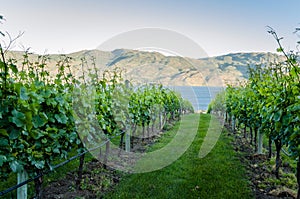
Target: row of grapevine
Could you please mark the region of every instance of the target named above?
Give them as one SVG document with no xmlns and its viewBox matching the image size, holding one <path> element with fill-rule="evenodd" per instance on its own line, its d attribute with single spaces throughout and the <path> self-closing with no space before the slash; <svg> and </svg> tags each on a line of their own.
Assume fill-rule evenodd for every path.
<svg viewBox="0 0 300 199">
<path fill-rule="evenodd" d="M 52 170 L 53 160 L 60 158 L 67 158 L 70 151 L 77 150 L 80 154 L 84 149 L 84 140 L 91 139 L 90 134 L 94 142 L 101 140 L 103 135 L 108 139 L 121 133 L 131 131 L 140 125 L 149 132 L 150 123 L 154 132 L 154 123 L 160 122 L 160 131 L 166 123 L 178 119 L 182 113 L 192 111 L 192 106 L 184 100 L 176 93 L 159 85 L 148 85 L 138 88 L 131 85 L 129 81 L 123 81 L 121 76 L 122 72 L 118 70 L 101 74 L 95 68 L 77 78 L 71 73 L 71 58 L 62 55 L 56 66 L 57 70 L 55 77 L 47 70 L 48 56 L 39 56 L 37 60 L 32 60 L 29 53 L 25 53 L 22 60 L 6 59 L 4 48 L 0 48 L 1 52 L 0 70 L 0 175 L 3 182 L 11 172 L 17 172 L 19 183 L 46 170 Z M 40 193 L 42 178 L 35 180 L 37 198 L 41 197 Z M 26 198 L 26 187 L 19 189 L 19 194 Z M 85 125 L 93 123 L 97 126 L 93 129 Z M 83 60 L 82 67 L 84 72 L 86 66 Z M 123 142 L 123 133 L 119 142 Z M 81 162 L 83 163 L 84 155 Z"/>
<path fill-rule="evenodd" d="M 284 62 L 274 63 L 267 65 L 260 65 L 253 67 L 249 67 L 249 81 L 243 85 L 236 87 L 227 86 L 225 95 L 223 95 L 223 108 L 226 112 L 228 122 L 232 124 L 234 130 L 237 121 L 244 126 L 244 138 L 247 133 L 246 128 L 250 129 L 251 142 L 254 141 L 255 149 L 258 153 L 262 153 L 262 141 L 264 133 L 269 140 L 269 157 L 271 157 L 272 150 L 272 141 L 275 145 L 276 149 L 276 165 L 275 173 L 277 178 L 279 178 L 279 168 L 281 164 L 281 160 L 280 153 L 283 146 L 286 145 L 290 154 L 297 162 L 296 177 L 300 188 L 300 61 L 297 53 L 293 52 L 286 53 L 282 47 L 275 31 L 271 30 L 269 32 L 273 35 L 279 45 L 278 51 L 283 53 L 286 59 Z M 298 198 L 300 198 L 300 189 L 298 189 Z M 251 135 L 254 130 L 254 136 Z M 214 104 L 218 104 L 216 101 Z"/>
<path fill-rule="evenodd" d="M 46 57 L 40 57 L 41 61 L 33 63 L 29 61 L 28 54 L 25 54 L 21 67 L 24 70 L 19 71 L 16 64 L 16 60 L 10 59 L 6 61 L 3 55 L 0 64 L 1 64 L 0 95 L 0 141 L 1 145 L 0 154 L 0 163 L 1 181 L 11 172 L 9 171 L 18 172 L 19 182 L 27 178 L 40 173 L 45 168 L 51 168 L 51 162 L 56 158 L 66 158 L 69 151 L 73 148 L 78 148 L 80 141 L 76 133 L 74 123 L 71 106 L 72 96 L 71 85 L 67 83 L 67 79 L 65 78 L 62 70 L 59 71 L 54 79 L 47 78 L 49 74 L 45 71 Z M 37 190 L 40 190 L 41 180 L 36 180 Z M 20 190 L 20 194 L 26 195 L 26 189 Z M 2 53 L 4 49 L 0 49 Z"/>
</svg>

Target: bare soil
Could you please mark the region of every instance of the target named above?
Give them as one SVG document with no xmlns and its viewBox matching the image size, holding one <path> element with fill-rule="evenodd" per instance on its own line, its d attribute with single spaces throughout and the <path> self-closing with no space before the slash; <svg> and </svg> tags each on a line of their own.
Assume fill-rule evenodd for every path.
<svg viewBox="0 0 300 199">
<path fill-rule="evenodd" d="M 119 182 L 124 174 L 115 170 L 114 168 L 118 167 L 117 163 L 121 162 L 125 165 L 124 159 L 127 157 L 121 158 L 125 155 L 116 151 L 111 151 L 109 156 L 118 156 L 122 160 L 118 162 L 114 161 L 113 164 L 113 168 L 109 166 L 110 162 L 105 166 L 99 161 L 96 159 L 93 160 L 84 164 L 84 170 L 82 180 L 79 189 L 75 185 L 77 177 L 77 171 L 71 171 L 67 173 L 64 177 L 56 181 L 52 182 L 47 186 L 43 190 L 43 198 L 48 199 L 61 199 L 82 198 L 86 199 L 99 198 L 103 198 L 106 193 L 113 190 L 114 186 Z M 146 139 L 136 138 L 135 139 L 132 151 L 144 152 L 146 148 L 155 143 L 155 142 L 161 135 L 162 132 L 156 135 Z M 128 162 L 127 162 L 129 166 L 132 162 Z M 132 161 L 132 158 L 127 158 Z M 120 165 L 121 168 L 124 165 Z"/>
<path fill-rule="evenodd" d="M 233 133 L 229 131 L 228 135 L 234 138 L 232 142 L 235 151 L 239 154 L 240 160 L 246 169 L 248 180 L 249 178 L 251 188 L 256 199 L 277 199 L 281 198 L 290 199 L 296 198 L 296 191 L 284 185 L 276 186 L 272 183 L 271 183 L 269 179 L 276 179 L 273 167 L 268 164 L 269 160 L 266 154 L 258 154 L 254 152 L 254 146 L 250 145 L 248 140 L 239 135 Z M 289 166 L 288 164 L 284 164 L 282 168 L 283 172 L 293 174 L 294 169 Z M 225 125 L 226 129 L 230 129 L 226 124 Z"/>
</svg>

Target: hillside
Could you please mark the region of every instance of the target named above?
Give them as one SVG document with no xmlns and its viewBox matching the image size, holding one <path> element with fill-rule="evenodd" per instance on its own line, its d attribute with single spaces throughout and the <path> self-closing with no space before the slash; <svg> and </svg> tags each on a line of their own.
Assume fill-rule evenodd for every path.
<svg viewBox="0 0 300 199">
<path fill-rule="evenodd" d="M 282 61 L 283 57 L 270 53 L 234 53 L 221 56 L 198 59 L 187 58 L 176 56 L 165 56 L 157 52 L 150 52 L 122 49 L 117 49 L 110 52 L 95 50 L 85 50 L 68 54 L 67 56 L 72 57 L 72 72 L 77 76 L 81 75 L 83 68 L 91 67 L 93 64 L 92 58 L 96 58 L 94 60 L 95 65 L 100 71 L 111 70 L 117 68 L 124 70 L 125 78 L 129 79 L 133 82 L 138 84 L 152 82 L 161 83 L 167 85 L 206 86 L 221 86 L 228 83 L 232 84 L 236 84 L 240 81 L 244 81 L 248 78 L 247 69 L 248 65 L 253 65 L 281 59 Z M 50 71 L 55 75 L 56 69 L 56 62 L 60 59 L 61 55 L 51 53 L 48 66 Z M 23 52 L 9 52 L 8 56 L 14 58 L 19 61 L 21 61 Z M 29 59 L 36 60 L 39 55 L 31 54 Z M 81 61 L 83 57 L 85 61 Z"/>
</svg>

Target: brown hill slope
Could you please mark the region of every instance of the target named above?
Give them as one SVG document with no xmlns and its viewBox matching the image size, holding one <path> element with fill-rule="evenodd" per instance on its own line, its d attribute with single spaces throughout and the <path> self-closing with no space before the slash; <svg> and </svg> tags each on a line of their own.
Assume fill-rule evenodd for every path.
<svg viewBox="0 0 300 199">
<path fill-rule="evenodd" d="M 235 84 L 240 81 L 248 79 L 247 70 L 248 65 L 253 65 L 278 60 L 283 60 L 283 57 L 270 53 L 237 53 L 220 56 L 201 59 L 196 59 L 173 56 L 165 56 L 157 52 L 148 52 L 133 50 L 121 49 L 117 49 L 110 52 L 95 50 L 85 50 L 68 54 L 66 55 L 73 58 L 71 59 L 72 72 L 76 75 L 80 75 L 83 68 L 88 68 L 93 66 L 93 63 L 100 71 L 111 70 L 117 68 L 124 70 L 124 77 L 137 84 L 151 82 L 161 83 L 167 85 L 214 86 L 221 86 L 227 84 L 225 83 Z M 50 54 L 48 66 L 49 70 L 54 74 L 56 73 L 56 62 L 61 59 L 61 56 L 57 54 Z M 9 52 L 7 57 L 13 57 L 21 63 L 23 52 Z M 37 60 L 38 55 L 33 54 L 29 55 L 31 60 Z"/>
</svg>

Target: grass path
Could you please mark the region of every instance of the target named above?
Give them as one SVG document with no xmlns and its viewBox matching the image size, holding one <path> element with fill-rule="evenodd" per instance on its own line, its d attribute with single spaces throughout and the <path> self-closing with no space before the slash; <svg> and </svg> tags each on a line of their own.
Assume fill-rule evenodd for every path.
<svg viewBox="0 0 300 199">
<path fill-rule="evenodd" d="M 245 178 L 245 170 L 239 161 L 230 143 L 230 139 L 222 134 L 213 150 L 209 154 L 203 158 L 199 158 L 199 150 L 207 131 L 211 119 L 216 120 L 209 115 L 202 114 L 200 118 L 200 122 L 197 134 L 193 142 L 186 152 L 177 160 L 170 165 L 159 170 L 146 173 L 134 174 L 129 174 L 124 177 L 114 190 L 107 194 L 105 198 L 155 198 L 159 199 L 168 198 L 217 198 L 253 198 L 248 182 Z M 169 143 L 175 135 L 178 128 L 178 123 L 174 129 L 165 134 L 158 143 L 152 146 L 150 150 L 155 150 Z M 198 120 L 199 115 L 194 113 L 189 119 L 191 123 Z"/>
</svg>

